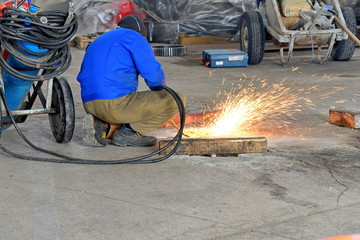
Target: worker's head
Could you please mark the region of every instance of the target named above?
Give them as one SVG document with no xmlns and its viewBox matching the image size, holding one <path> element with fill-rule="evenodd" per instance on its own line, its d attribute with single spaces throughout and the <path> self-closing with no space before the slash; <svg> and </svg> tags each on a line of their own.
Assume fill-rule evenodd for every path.
<svg viewBox="0 0 360 240">
<path fill-rule="evenodd" d="M 131 29 L 138 32 L 146 38 L 147 38 L 147 31 L 145 26 L 143 22 L 138 16 L 134 15 L 130 15 L 123 18 L 118 22 L 117 26 L 123 28 Z"/>
</svg>

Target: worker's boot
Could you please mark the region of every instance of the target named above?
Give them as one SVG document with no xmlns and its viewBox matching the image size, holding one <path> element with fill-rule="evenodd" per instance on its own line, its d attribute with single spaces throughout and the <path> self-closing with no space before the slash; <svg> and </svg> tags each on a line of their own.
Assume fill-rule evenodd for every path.
<svg viewBox="0 0 360 240">
<path fill-rule="evenodd" d="M 116 131 L 113 137 L 112 142 L 114 144 L 120 146 L 144 147 L 152 146 L 156 144 L 156 138 L 151 136 L 141 136 L 140 134 L 133 130 L 129 124 L 121 124 L 120 128 Z"/>
<path fill-rule="evenodd" d="M 105 146 L 107 144 L 111 142 L 111 139 L 108 139 L 107 136 L 108 133 L 110 128 L 110 124 L 105 122 L 98 118 L 94 116 L 94 127 L 95 131 L 94 136 L 95 138 L 100 144 Z"/>
<path fill-rule="evenodd" d="M 86 114 L 84 117 L 83 122 L 83 128 L 84 132 L 83 139 L 83 143 L 88 146 L 98 147 L 102 147 L 106 145 L 107 143 L 111 142 L 111 139 L 107 139 L 106 136 L 109 129 L 109 124 L 104 122 L 101 120 L 90 114 Z"/>
</svg>

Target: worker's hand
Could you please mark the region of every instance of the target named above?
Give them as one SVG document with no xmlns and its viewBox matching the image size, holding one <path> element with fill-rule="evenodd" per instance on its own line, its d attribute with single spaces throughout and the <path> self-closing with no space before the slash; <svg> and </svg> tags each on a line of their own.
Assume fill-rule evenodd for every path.
<svg viewBox="0 0 360 240">
<path fill-rule="evenodd" d="M 154 87 L 149 88 L 153 91 L 162 91 L 163 90 L 163 86 L 157 86 L 155 87 Z"/>
</svg>

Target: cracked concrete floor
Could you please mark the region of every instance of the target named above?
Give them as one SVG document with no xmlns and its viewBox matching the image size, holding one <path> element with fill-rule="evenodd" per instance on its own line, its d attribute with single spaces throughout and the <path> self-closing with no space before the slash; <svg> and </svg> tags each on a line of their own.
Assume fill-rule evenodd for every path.
<svg viewBox="0 0 360 240">
<path fill-rule="evenodd" d="M 234 44 L 199 45 L 189 46 L 189 54 L 184 57 L 158 57 L 167 75 L 169 86 L 187 95 L 187 113 L 200 112 L 212 105 L 219 90 L 229 90 L 244 74 L 250 77 L 255 76 L 273 83 L 286 78 L 286 85 L 296 89 L 318 86 L 316 91 L 308 94 L 316 107 L 298 113 L 291 122 L 292 135 L 267 122 L 263 134 L 268 140 L 269 151 L 261 154 L 244 154 L 234 157 L 173 156 L 168 160 L 152 165 L 131 165 L 97 166 L 44 163 L 19 160 L 0 152 L 0 239 L 7 240 L 29 239 L 98 240 L 126 239 L 201 240 L 215 239 L 222 240 L 249 239 L 319 239 L 339 235 L 360 233 L 360 151 L 355 138 L 360 135 L 358 130 L 328 124 L 328 112 L 331 107 L 359 109 L 360 51 L 359 47 L 350 62 L 339 62 L 329 61 L 321 65 L 314 62 L 306 64 L 300 61 L 311 58 L 311 51 L 295 51 L 293 59 L 287 67 L 280 66 L 277 52 L 267 51 L 261 64 L 244 68 L 210 69 L 200 64 L 202 50 L 212 48 L 239 48 Z M 20 127 L 33 143 L 39 146 L 76 157 L 92 159 L 117 159 L 137 156 L 147 153 L 153 149 L 121 148 L 112 145 L 104 148 L 91 148 L 82 145 L 82 119 L 84 115 L 79 95 L 79 86 L 75 80 L 83 54 L 82 50 L 73 48 L 73 65 L 63 76 L 68 79 L 73 91 L 76 108 L 76 127 L 73 140 L 67 144 L 57 144 L 52 137 L 47 116 L 31 116 Z M 1 143 L 17 152 L 29 155 L 44 156 L 27 147 L 17 136 L 13 127 L 2 132 Z M 173 131 L 161 129 L 152 133 L 159 138 L 169 135 Z M 324 94 L 335 88 L 343 89 L 324 98 Z"/>
</svg>

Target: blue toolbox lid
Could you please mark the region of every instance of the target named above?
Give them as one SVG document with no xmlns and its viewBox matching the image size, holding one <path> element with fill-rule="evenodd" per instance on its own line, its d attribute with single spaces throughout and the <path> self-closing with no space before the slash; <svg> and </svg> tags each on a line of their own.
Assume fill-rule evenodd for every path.
<svg viewBox="0 0 360 240">
<path fill-rule="evenodd" d="M 238 49 L 210 49 L 208 50 L 203 50 L 203 58 L 202 60 L 206 66 L 213 67 L 243 67 L 248 65 L 248 54 L 245 52 Z"/>
</svg>

